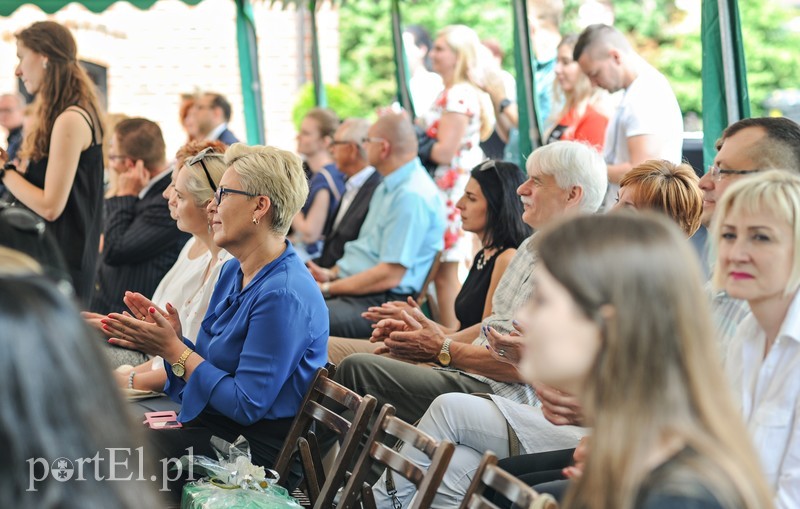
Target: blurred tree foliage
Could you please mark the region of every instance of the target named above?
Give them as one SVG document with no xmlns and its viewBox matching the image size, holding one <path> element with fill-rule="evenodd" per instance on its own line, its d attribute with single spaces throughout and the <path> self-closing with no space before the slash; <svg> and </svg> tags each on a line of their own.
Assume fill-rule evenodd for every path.
<svg viewBox="0 0 800 509">
<path fill-rule="evenodd" d="M 617 28 L 628 34 L 637 51 L 669 78 L 684 113 L 701 111 L 701 49 L 699 16 L 690 19 L 677 0 L 613 0 Z M 347 0 L 340 10 L 341 56 L 341 80 L 355 90 L 365 108 L 370 110 L 391 103 L 395 93 L 394 71 L 392 56 L 389 4 L 386 0 Z M 754 115 L 763 113 L 761 103 L 775 89 L 800 88 L 800 60 L 796 56 L 800 43 L 800 34 L 789 29 L 789 20 L 798 15 L 780 2 L 759 0 L 739 0 L 745 46 L 749 89 Z M 496 38 L 506 51 L 505 67 L 513 72 L 513 49 L 510 2 L 494 0 L 420 0 L 402 2 L 403 24 L 421 24 L 432 33 L 449 24 L 461 23 L 475 28 L 481 38 Z M 566 0 L 564 32 L 577 30 L 576 18 L 582 0 Z"/>
</svg>

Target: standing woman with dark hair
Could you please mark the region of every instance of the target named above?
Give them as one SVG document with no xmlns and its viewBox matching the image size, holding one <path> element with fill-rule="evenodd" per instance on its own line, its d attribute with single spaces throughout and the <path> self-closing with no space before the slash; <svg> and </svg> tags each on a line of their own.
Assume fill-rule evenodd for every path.
<svg viewBox="0 0 800 509">
<path fill-rule="evenodd" d="M 28 161 L 25 171 L 7 171 L 0 173 L 0 179 L 17 200 L 47 221 L 47 228 L 55 237 L 63 252 L 77 295 L 84 304 L 90 300 L 102 228 L 103 186 L 102 128 L 100 118 L 100 106 L 90 78 L 78 62 L 76 42 L 68 29 L 55 22 L 46 21 L 35 23 L 17 34 L 17 54 L 20 61 L 15 73 L 23 82 L 28 93 L 35 94 L 33 127 L 24 139 L 20 159 Z"/>
</svg>

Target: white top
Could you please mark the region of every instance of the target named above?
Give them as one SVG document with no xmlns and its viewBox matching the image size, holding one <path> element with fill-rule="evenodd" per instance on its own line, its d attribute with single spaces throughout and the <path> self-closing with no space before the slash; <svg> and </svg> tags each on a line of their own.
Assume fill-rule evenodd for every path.
<svg viewBox="0 0 800 509">
<path fill-rule="evenodd" d="M 183 335 L 191 341 L 195 342 L 203 319 L 223 264 L 233 257 L 226 250 L 219 250 L 216 262 L 211 269 L 204 283 L 202 279 L 211 259 L 211 251 L 206 251 L 200 256 L 194 259 L 190 259 L 188 254 L 198 240 L 193 236 L 185 245 L 174 264 L 161 281 L 153 295 L 152 301 L 164 310 L 167 303 L 171 303 L 179 311 Z M 163 364 L 157 356 L 153 364 L 153 369 L 163 368 Z"/>
<path fill-rule="evenodd" d="M 372 175 L 375 171 L 375 168 L 371 166 L 367 166 L 352 176 L 347 179 L 345 184 L 346 190 L 342 197 L 338 211 L 333 224 L 333 230 L 336 229 L 352 203 L 354 199 L 363 185 Z"/>
<path fill-rule="evenodd" d="M 736 401 L 740 406 L 757 452 L 760 456 L 766 479 L 776 493 L 776 508 L 783 509 L 800 507 L 800 291 L 793 299 L 775 342 L 765 359 L 763 354 L 766 340 L 765 333 L 752 314 L 742 321 L 731 344 L 726 360 L 726 370 L 733 385 Z"/>
<path fill-rule="evenodd" d="M 434 101 L 444 87 L 441 77 L 437 74 L 426 70 L 420 69 L 409 79 L 409 91 L 411 95 L 415 114 L 418 116 L 422 115 L 431 109 Z"/>
<path fill-rule="evenodd" d="M 615 112 L 610 118 L 605 137 L 604 158 L 607 164 L 617 164 L 631 161 L 628 149 L 628 138 L 643 135 L 656 135 L 661 142 L 656 158 L 665 159 L 674 163 L 680 163 L 682 158 L 683 130 L 683 122 L 680 107 L 667 79 L 653 67 L 641 60 L 639 75 L 624 92 L 623 96 Z M 614 205 L 619 189 L 618 184 L 609 183 L 605 204 L 606 210 Z"/>
</svg>

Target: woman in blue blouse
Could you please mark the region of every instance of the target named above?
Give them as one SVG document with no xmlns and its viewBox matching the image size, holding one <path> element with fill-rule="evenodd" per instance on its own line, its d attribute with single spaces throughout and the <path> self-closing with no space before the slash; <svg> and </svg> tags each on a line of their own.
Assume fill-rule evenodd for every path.
<svg viewBox="0 0 800 509">
<path fill-rule="evenodd" d="M 181 336 L 178 325 L 172 325 L 149 303 L 150 317 L 130 317 L 119 314 L 110 314 L 103 324 L 115 335 L 109 342 L 164 358 L 168 375 L 166 394 L 181 405 L 179 420 L 185 427 L 177 432 L 157 433 L 156 442 L 163 442 L 168 434 L 170 447 L 160 447 L 159 453 L 174 457 L 184 454 L 183 448 L 194 445 L 196 454 L 208 448 L 208 440 L 212 434 L 232 442 L 240 434 L 249 440 L 254 463 L 269 466 L 273 464 L 291 422 L 317 369 L 325 364 L 327 358 L 328 318 L 327 308 L 316 284 L 285 237 L 292 219 L 305 200 L 308 188 L 299 158 L 291 153 L 270 147 L 235 144 L 225 153 L 227 169 L 208 208 L 214 243 L 235 256 L 222 269 L 195 345 Z"/>
</svg>

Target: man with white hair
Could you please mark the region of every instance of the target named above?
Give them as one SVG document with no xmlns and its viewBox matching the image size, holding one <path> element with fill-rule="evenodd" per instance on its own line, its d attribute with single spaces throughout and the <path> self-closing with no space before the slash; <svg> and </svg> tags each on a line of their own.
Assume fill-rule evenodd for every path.
<svg viewBox="0 0 800 509">
<path fill-rule="evenodd" d="M 384 339 L 384 346 L 377 352 L 390 353 L 393 358 L 371 354 L 354 354 L 344 359 L 336 371 L 334 380 L 361 394 L 371 394 L 377 398 L 379 406 L 389 402 L 397 408 L 397 416 L 410 423 L 418 420 L 436 397 L 448 392 L 479 393 L 493 393 L 521 403 L 536 404 L 537 399 L 532 388 L 526 384 L 512 365 L 494 359 L 488 350 L 484 327 L 490 327 L 504 335 L 511 332 L 514 313 L 527 302 L 532 292 L 531 275 L 536 262 L 530 237 L 523 242 L 500 280 L 492 302 L 492 314 L 480 323 L 446 337 L 439 327 L 416 310 L 402 322 L 394 320 L 382 320 L 371 340 Z M 556 219 L 572 214 L 597 212 L 607 186 L 606 168 L 601 156 L 591 148 L 578 142 L 556 142 L 536 150 L 527 161 L 528 180 L 517 189 L 524 204 L 523 220 L 537 231 Z M 419 365 L 413 363 L 439 363 L 441 368 Z"/>
<path fill-rule="evenodd" d="M 573 50 L 573 56 L 592 83 L 612 93 L 622 90 L 622 98 L 607 127 L 604 146 L 604 157 L 608 166 L 609 187 L 605 201 L 605 208 L 613 206 L 619 189 L 618 182 L 630 169 L 644 161 L 652 159 L 664 159 L 677 164 L 681 162 L 683 125 L 681 112 L 674 93 L 665 77 L 636 53 L 622 33 L 609 25 L 595 24 L 588 27 L 582 32 Z"/>
</svg>

